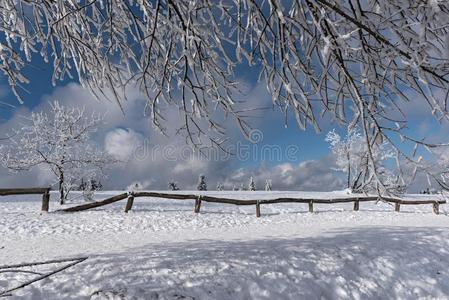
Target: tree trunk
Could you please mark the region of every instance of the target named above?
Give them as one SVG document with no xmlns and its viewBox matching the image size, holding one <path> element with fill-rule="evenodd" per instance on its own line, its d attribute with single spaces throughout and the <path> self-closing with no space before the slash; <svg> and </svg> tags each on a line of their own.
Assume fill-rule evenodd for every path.
<svg viewBox="0 0 449 300">
<path fill-rule="evenodd" d="M 64 193 L 64 189 L 63 185 L 64 181 L 64 173 L 62 172 L 60 172 L 59 181 L 59 188 L 60 200 L 60 204 L 63 205 L 65 201 Z"/>
<path fill-rule="evenodd" d="M 351 176 L 351 166 L 350 157 L 349 150 L 347 154 L 348 166 L 347 183 L 347 187 L 349 190 L 351 186 L 350 182 Z"/>
</svg>

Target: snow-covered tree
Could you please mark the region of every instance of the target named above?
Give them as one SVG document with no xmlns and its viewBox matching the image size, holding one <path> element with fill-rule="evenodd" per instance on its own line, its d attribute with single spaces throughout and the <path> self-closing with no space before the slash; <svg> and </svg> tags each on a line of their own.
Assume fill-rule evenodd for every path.
<svg viewBox="0 0 449 300">
<path fill-rule="evenodd" d="M 50 103 L 48 112 L 34 112 L 23 123 L 19 128 L 15 129 L 7 144 L 1 148 L 1 160 L 4 166 L 14 171 L 23 171 L 39 166 L 46 167 L 54 176 L 59 188 L 60 203 L 63 204 L 71 188 L 81 178 L 93 178 L 103 176 L 103 169 L 108 165 L 117 161 L 115 160 L 90 142 L 90 137 L 103 121 L 103 117 L 97 114 L 87 114 L 83 108 L 70 108 L 62 105 L 57 101 Z"/>
<path fill-rule="evenodd" d="M 222 183 L 218 182 L 217 185 L 217 191 L 223 191 L 224 189 L 224 187 Z"/>
<path fill-rule="evenodd" d="M 202 191 L 207 191 L 207 188 L 206 179 L 205 175 L 200 175 L 198 180 L 197 189 L 197 190 Z"/>
<path fill-rule="evenodd" d="M 271 191 L 272 189 L 272 183 L 271 179 L 267 179 L 265 183 L 265 191 Z"/>
<path fill-rule="evenodd" d="M 435 161 L 426 163 L 419 166 L 409 166 L 409 172 L 412 178 L 414 178 L 418 172 L 423 170 L 426 175 L 427 179 L 428 188 L 421 192 L 431 193 L 429 192 L 433 189 L 444 190 L 449 190 L 449 148 L 442 148 L 436 150 L 436 157 Z"/>
<path fill-rule="evenodd" d="M 343 138 L 334 130 L 329 132 L 326 137 L 326 141 L 330 143 L 330 147 L 336 161 L 336 170 L 346 173 L 347 177 L 347 188 L 355 192 L 370 192 L 374 191 L 387 192 L 400 192 L 404 187 L 404 182 L 399 182 L 399 178 L 392 173 L 386 166 L 386 162 L 395 157 L 394 152 L 388 143 L 380 141 L 368 148 L 363 141 L 364 138 L 357 127 L 348 130 L 347 137 Z M 369 156 L 375 158 L 376 164 L 371 163 Z"/>
<path fill-rule="evenodd" d="M 85 201 L 93 201 L 94 197 L 95 191 L 101 190 L 102 186 L 101 182 L 94 179 L 92 179 L 84 180 L 82 177 L 81 183 L 79 186 L 79 190 L 81 190 L 83 194 L 83 197 Z"/>
<path fill-rule="evenodd" d="M 256 191 L 256 185 L 254 181 L 252 176 L 251 175 L 250 180 L 248 186 L 248 190 L 252 191 Z"/>
<path fill-rule="evenodd" d="M 406 158 L 399 140 L 427 146 L 436 146 L 410 135 L 406 107 L 418 98 L 427 104 L 437 121 L 448 120 L 449 60 L 447 53 L 449 2 L 441 0 L 418 1 L 414 0 L 388 0 L 366 1 L 334 0 L 263 1 L 245 0 L 213 1 L 204 0 L 192 1 L 159 0 L 155 1 L 50 1 L 2 0 L 0 7 L 0 68 L 6 76 L 13 91 L 21 101 L 22 86 L 28 82 L 24 70 L 31 60 L 39 55 L 53 67 L 53 84 L 71 75 L 97 96 L 111 93 L 120 106 L 125 97 L 122 91 L 129 86 L 138 87 L 148 102 L 148 112 L 153 124 L 163 132 L 167 131 L 164 107 L 168 105 L 177 107 L 184 123 L 181 128 L 193 145 L 201 145 L 206 134 L 215 145 L 221 146 L 224 138 L 212 136 L 224 134 L 217 111 L 233 117 L 247 136 L 250 128 L 235 96 L 240 87 L 236 81 L 235 70 L 244 64 L 261 73 L 274 102 L 284 113 L 293 112 L 300 127 L 312 126 L 319 132 L 320 113 L 325 113 L 341 124 L 359 124 L 364 137 L 362 141 L 369 149 L 380 137 L 397 150 L 396 155 Z M 374 166 L 377 162 L 368 150 L 368 162 Z M 407 160 L 417 165 L 423 163 L 411 155 Z"/>
<path fill-rule="evenodd" d="M 125 188 L 127 189 L 125 190 L 132 191 L 137 191 L 142 190 L 147 187 L 147 184 L 145 184 L 139 181 L 134 181 L 136 182 L 133 182 Z"/>
<path fill-rule="evenodd" d="M 178 188 L 177 182 L 171 181 L 171 183 L 170 181 L 168 185 L 170 189 L 170 190 L 174 191 L 178 191 L 179 190 L 179 186 Z"/>
</svg>

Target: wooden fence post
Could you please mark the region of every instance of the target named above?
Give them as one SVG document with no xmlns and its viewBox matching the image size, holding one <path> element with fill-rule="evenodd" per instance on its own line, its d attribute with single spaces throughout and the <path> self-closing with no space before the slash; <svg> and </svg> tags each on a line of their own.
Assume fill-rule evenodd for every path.
<svg viewBox="0 0 449 300">
<path fill-rule="evenodd" d="M 49 211 L 49 206 L 50 194 L 49 189 L 43 194 L 42 199 L 42 206 L 41 210 L 47 212 Z"/>
<path fill-rule="evenodd" d="M 359 201 L 354 201 L 354 211 L 359 211 Z"/>
<path fill-rule="evenodd" d="M 200 212 L 201 202 L 201 196 L 198 196 L 197 200 L 196 198 L 195 201 L 195 207 L 194 211 L 195 213 L 199 213 Z"/>
<path fill-rule="evenodd" d="M 313 200 L 310 200 L 308 204 L 310 214 L 311 213 L 313 213 Z"/>
<path fill-rule="evenodd" d="M 260 202 L 261 201 L 257 200 L 256 205 L 256 217 L 260 217 L 261 216 L 260 209 Z"/>
<path fill-rule="evenodd" d="M 133 195 L 129 195 L 127 201 L 125 209 L 125 213 L 129 213 L 127 212 L 132 209 L 133 204 L 134 200 L 134 196 Z"/>
<path fill-rule="evenodd" d="M 438 215 L 439 213 L 439 204 L 440 203 L 436 202 L 434 203 L 433 204 L 433 212 Z"/>
<path fill-rule="evenodd" d="M 395 211 L 398 212 L 400 211 L 400 204 L 401 203 L 397 202 L 395 204 Z"/>
</svg>

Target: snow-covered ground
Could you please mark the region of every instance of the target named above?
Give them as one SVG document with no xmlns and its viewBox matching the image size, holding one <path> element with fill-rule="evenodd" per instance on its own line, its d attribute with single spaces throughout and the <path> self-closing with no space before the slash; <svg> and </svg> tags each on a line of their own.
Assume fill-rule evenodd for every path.
<svg viewBox="0 0 449 300">
<path fill-rule="evenodd" d="M 200 214 L 193 214 L 194 202 L 136 198 L 132 212 L 123 213 L 126 200 L 91 210 L 75 213 L 40 213 L 40 196 L 0 197 L 0 265 L 15 264 L 61 258 L 89 256 L 87 260 L 52 276 L 13 293 L 11 298 L 30 299 L 381 299 L 392 298 L 415 299 L 449 299 L 449 220 L 446 205 L 441 205 L 441 215 L 433 214 L 431 205 L 417 206 L 401 206 L 401 213 L 396 213 L 391 205 L 383 203 L 360 203 L 360 211 L 352 212 L 352 204 L 330 205 L 314 205 L 315 213 L 309 213 L 307 204 L 279 204 L 261 206 L 262 218 L 255 218 L 255 206 L 241 207 L 203 202 Z M 258 197 L 264 199 L 282 196 L 315 196 L 314 194 L 249 192 L 221 192 L 228 197 L 245 199 Z M 0 292 L 38 275 L 25 273 L 3 273 L 0 269 Z M 45 273 L 65 264 L 54 264 L 21 269 Z M 59 208 L 56 195 L 52 195 L 51 210 Z M 96 196 L 101 200 L 116 192 L 103 192 Z"/>
</svg>

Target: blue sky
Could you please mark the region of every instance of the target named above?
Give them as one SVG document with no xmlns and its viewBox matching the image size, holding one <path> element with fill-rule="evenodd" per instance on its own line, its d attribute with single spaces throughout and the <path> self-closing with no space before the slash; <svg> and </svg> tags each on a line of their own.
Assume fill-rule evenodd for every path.
<svg viewBox="0 0 449 300">
<path fill-rule="evenodd" d="M 260 101 L 260 107 L 265 107 L 265 109 L 251 113 L 251 117 L 247 119 L 253 127 L 263 132 L 263 136 L 262 145 L 278 145 L 283 148 L 292 145 L 296 145 L 301 149 L 297 156 L 300 160 L 317 158 L 329 152 L 328 145 L 324 140 L 325 130 L 318 134 L 311 128 L 305 131 L 298 128 L 294 118 L 290 113 L 288 119 L 288 126 L 285 126 L 284 119 L 284 115 L 275 108 L 270 108 L 271 100 L 270 96 L 263 86 L 257 87 L 258 83 L 254 80 L 252 84 L 255 88 L 263 91 L 251 91 L 249 95 L 251 97 L 255 92 L 259 98 L 255 100 Z M 46 70 L 34 70 L 26 73 L 31 82 L 26 87 L 29 92 L 23 93 L 24 104 L 20 104 L 10 90 L 3 75 L 0 79 L 3 91 L 0 100 L 16 107 L 15 109 L 7 107 L 2 107 L 0 111 L 0 117 L 3 122 L 11 118 L 17 110 L 24 107 L 31 110 L 40 104 L 44 103 L 49 100 L 56 87 L 63 87 L 70 83 L 77 82 L 68 80 L 61 82 L 55 87 L 51 84 L 51 70 L 47 68 Z M 232 130 L 237 127 L 233 120 L 228 120 L 225 125 Z M 234 135 L 232 139 L 246 143 L 246 139 L 242 136 Z M 114 106 L 114 103 L 104 103 L 105 106 Z M 127 118 L 126 111 L 123 118 Z M 142 113 L 142 119 L 146 117 Z M 270 122 L 264 122 L 269 118 Z M 325 127 L 327 130 L 331 124 Z"/>
<path fill-rule="evenodd" d="M 230 138 L 228 145 L 233 150 L 241 148 L 251 153 L 256 153 L 242 159 L 235 156 L 230 157 L 224 162 L 209 162 L 203 158 L 197 173 L 213 173 L 209 175 L 212 186 L 218 181 L 225 181 L 229 187 L 242 181 L 243 176 L 256 176 L 262 172 L 259 168 L 288 168 L 292 166 L 297 169 L 299 164 L 309 161 L 318 161 L 329 154 L 328 144 L 324 140 L 325 133 L 329 130 L 331 125 L 325 127 L 322 134 L 317 135 L 313 129 L 303 131 L 298 128 L 294 119 L 290 114 L 288 121 L 289 126 L 285 127 L 283 114 L 271 106 L 271 99 L 264 85 L 257 82 L 257 73 L 248 69 L 238 69 L 239 80 L 249 83 L 251 87 L 248 93 L 240 97 L 248 101 L 251 107 L 262 107 L 267 108 L 252 113 L 249 119 L 252 126 L 263 134 L 262 140 L 255 144 L 251 143 L 241 134 L 232 120 L 226 121 L 225 125 L 228 129 L 228 134 Z M 59 82 L 55 88 L 51 83 L 51 66 L 45 63 L 38 56 L 33 62 L 33 67 L 28 67 L 25 73 L 31 81 L 26 87 L 30 93 L 22 92 L 24 104 L 19 104 L 10 90 L 4 77 L 0 77 L 1 95 L 0 100 L 13 105 L 17 108 L 1 108 L 0 113 L 2 126 L 0 130 L 6 133 L 14 123 L 15 118 L 32 110 L 45 110 L 48 100 L 57 100 L 65 102 L 69 105 L 86 105 L 85 100 L 87 92 L 82 90 L 75 80 Z M 147 118 L 143 115 L 144 99 L 137 94 L 135 104 L 125 108 L 125 115 L 118 113 L 116 104 L 107 102 L 99 103 L 91 97 L 88 101 L 92 102 L 92 109 L 103 111 L 114 111 L 114 121 L 110 122 L 106 117 L 108 127 L 96 134 L 95 139 L 102 146 L 106 144 L 105 137 L 112 132 L 130 133 L 138 135 L 142 139 L 149 139 L 152 145 L 181 145 L 183 141 L 175 137 L 168 139 L 161 136 L 152 129 Z M 164 179 L 156 182 L 154 188 L 165 188 L 165 181 L 173 179 L 179 181 L 181 186 L 193 187 L 196 180 L 190 178 L 198 176 L 192 172 L 186 176 L 182 175 L 172 175 L 167 171 Z M 130 175 L 126 182 L 120 182 L 119 189 L 135 181 L 146 182 L 144 169 L 137 176 Z M 110 188 L 118 185 L 115 172 L 122 172 L 126 167 L 110 170 Z M 273 160 L 263 151 L 275 147 L 281 151 L 281 155 L 275 155 Z M 300 189 L 302 185 L 294 180 L 291 184 L 279 184 L 280 188 Z M 14 176 L 19 181 L 24 175 L 7 175 L 7 182 L 15 184 Z M 214 174 L 215 165 L 220 165 L 224 173 Z M 163 166 L 167 169 L 174 168 L 172 161 Z M 259 186 L 264 185 L 264 180 L 261 176 Z M 286 152 L 291 148 L 295 149 L 287 155 Z M 227 174 L 235 179 L 226 179 Z M 204 168 L 204 164 L 212 166 Z M 151 166 L 146 171 L 151 172 Z M 31 171 L 29 177 L 34 176 Z M 337 183 L 331 186 L 336 187 Z"/>
<path fill-rule="evenodd" d="M 263 186 L 266 179 L 274 180 L 274 188 L 295 190 L 299 189 L 330 190 L 344 187 L 341 180 L 342 175 L 331 170 L 333 163 L 329 155 L 329 146 L 324 140 L 326 133 L 334 128 L 340 129 L 328 119 L 322 119 L 321 126 L 322 131 L 319 135 L 311 128 L 304 131 L 298 128 L 292 114 L 288 116 L 288 127 L 284 127 L 284 115 L 274 108 L 270 110 L 271 98 L 263 83 L 257 83 L 258 72 L 257 68 L 240 67 L 236 71 L 237 78 L 251 87 L 245 95 L 241 96 L 249 107 L 266 108 L 252 113 L 250 119 L 252 126 L 263 134 L 263 138 L 255 145 L 247 141 L 239 131 L 231 119 L 225 123 L 230 140 L 229 145 L 234 149 L 240 145 L 244 145 L 259 154 L 243 159 L 231 157 L 225 161 L 210 161 L 203 159 L 199 162 L 194 158 L 178 158 L 176 162 L 168 161 L 163 157 L 146 158 L 144 163 L 140 161 L 130 161 L 126 164 L 111 169 L 105 186 L 109 188 L 124 188 L 128 185 L 138 181 L 149 188 L 166 188 L 166 182 L 173 180 L 179 181 L 180 187 L 193 188 L 199 173 L 207 173 L 213 186 L 219 181 L 224 183 L 227 188 L 246 180 L 253 175 L 258 181 L 259 186 Z M 32 110 L 45 110 L 48 101 L 58 100 L 69 105 L 82 105 L 101 112 L 112 113 L 113 118 L 106 118 L 107 125 L 95 135 L 95 141 L 102 147 L 110 147 L 109 151 L 123 152 L 120 140 L 130 139 L 137 149 L 149 139 L 151 147 L 173 145 L 180 149 L 185 146 L 182 140 L 176 137 L 164 138 L 152 129 L 148 120 L 142 113 L 146 100 L 134 92 L 131 96 L 132 100 L 125 107 L 125 115 L 121 113 L 114 102 L 99 102 L 77 84 L 76 80 L 67 79 L 56 86 L 51 85 L 52 65 L 44 63 L 42 59 L 36 56 L 32 64 L 26 68 L 25 73 L 31 83 L 25 86 L 28 92 L 22 92 L 24 104 L 20 105 L 10 91 L 5 77 L 0 77 L 0 101 L 14 105 L 15 109 L 0 107 L 0 129 L 4 135 L 15 124 L 15 120 L 22 114 L 26 114 Z M 441 127 L 429 116 L 429 110 L 417 98 L 417 102 L 409 104 L 407 108 L 411 122 L 410 131 L 422 137 L 431 134 L 442 138 L 447 131 L 445 126 Z M 4 170 L 0 175 L 7 184 L 18 185 L 25 178 L 35 178 L 36 171 L 25 174 L 7 174 Z M 268 147 L 276 147 L 283 153 L 275 159 L 267 159 L 262 153 Z M 42 181 L 37 184 L 45 184 L 51 182 L 51 178 L 42 175 Z M 131 167 L 138 171 L 131 172 L 123 179 L 123 172 Z M 286 156 L 285 151 L 295 147 L 294 155 Z M 179 118 L 176 113 L 170 113 L 169 121 Z M 160 176 L 154 176 L 155 171 L 165 169 Z"/>
</svg>

